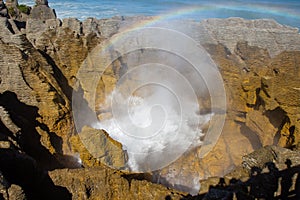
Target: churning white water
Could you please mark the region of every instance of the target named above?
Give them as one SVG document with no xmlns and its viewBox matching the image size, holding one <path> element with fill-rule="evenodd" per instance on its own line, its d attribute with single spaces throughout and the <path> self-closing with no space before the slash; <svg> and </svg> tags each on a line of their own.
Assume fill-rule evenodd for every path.
<svg viewBox="0 0 300 200">
<path fill-rule="evenodd" d="M 213 113 L 201 115 L 199 105 L 210 106 L 214 112 L 215 107 L 222 109 L 225 105 L 222 81 L 214 64 L 205 50 L 189 37 L 177 31 L 166 28 L 148 28 L 121 33 L 103 50 L 99 52 L 102 47 L 96 48 L 81 68 L 79 79 L 83 82 L 82 86 L 88 86 L 83 88 L 89 99 L 90 107 L 94 108 L 94 100 L 96 89 L 91 89 L 95 82 L 100 81 L 109 86 L 103 90 L 106 101 L 101 105 L 97 105 L 97 111 L 104 111 L 98 116 L 101 120 L 97 121 L 93 114 L 85 117 L 90 111 L 90 109 L 76 111 L 74 116 L 78 116 L 77 125 L 80 129 L 83 125 L 82 120 L 95 128 L 104 130 L 115 140 L 121 143 L 128 156 L 127 164 L 124 168 L 134 172 L 156 172 L 169 166 L 186 152 L 201 145 L 204 139 L 207 148 L 203 148 L 205 152 L 197 156 L 200 158 L 213 146 L 218 137 L 219 130 L 223 123 L 208 130 L 208 134 L 202 133 L 202 127 L 210 121 L 215 123 Z M 161 178 L 167 181 L 166 185 L 179 186 L 191 188 L 191 193 L 197 194 L 200 187 L 199 174 L 191 174 L 185 170 L 182 174 L 173 170 L 166 174 L 162 173 Z M 111 82 L 104 83 L 108 76 L 117 80 L 110 94 Z M 77 108 L 80 104 L 74 96 L 73 106 Z M 94 76 L 90 77 L 85 75 L 95 71 Z M 107 67 L 111 67 L 106 74 Z M 115 77 L 111 77 L 111 70 Z M 110 165 L 114 165 L 108 161 Z"/>
<path fill-rule="evenodd" d="M 123 98 L 122 94 L 114 91 L 113 94 L 120 104 L 119 106 L 128 109 L 127 114 L 114 118 L 107 119 L 97 123 L 93 124 L 94 128 L 105 130 L 113 139 L 119 142 L 123 145 L 123 149 L 128 152 L 128 165 L 131 171 L 145 171 L 144 165 L 146 160 L 149 159 L 148 155 L 153 152 L 158 152 L 156 159 L 161 160 L 165 156 L 170 156 L 169 152 L 165 152 L 171 150 L 183 153 L 187 150 L 201 145 L 201 138 L 203 134 L 200 127 L 211 119 L 211 114 L 203 115 L 199 115 L 197 111 L 199 110 L 198 105 L 191 105 L 193 112 L 179 112 L 180 109 L 175 109 L 171 101 L 166 104 L 162 104 L 156 100 L 159 93 L 154 93 L 146 98 L 144 98 L 137 96 L 130 96 L 126 99 Z M 138 132 L 138 130 L 142 130 L 144 132 Z"/>
</svg>

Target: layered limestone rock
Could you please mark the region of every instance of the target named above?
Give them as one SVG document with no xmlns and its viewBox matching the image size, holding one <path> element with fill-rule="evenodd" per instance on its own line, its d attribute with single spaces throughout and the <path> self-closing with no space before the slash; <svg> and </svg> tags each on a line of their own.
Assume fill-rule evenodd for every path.
<svg viewBox="0 0 300 200">
<path fill-rule="evenodd" d="M 149 182 L 144 180 L 126 179 L 124 175 L 113 170 L 106 168 L 97 168 L 79 169 L 69 170 L 67 169 L 51 171 L 49 174 L 55 184 L 61 186 L 66 187 L 73 194 L 72 199 L 117 199 L 160 199 L 162 200 L 166 198 L 177 199 L 183 199 L 184 195 L 188 195 L 185 193 L 178 193 L 176 190 L 168 189 L 161 185 L 155 184 Z"/>
<path fill-rule="evenodd" d="M 223 174 L 235 168 L 241 161 L 241 157 L 264 145 L 277 144 L 284 146 L 292 146 L 297 144 L 299 135 L 299 116 L 297 115 L 299 94 L 296 84 L 299 83 L 299 73 L 298 62 L 299 56 L 295 50 L 299 50 L 299 44 L 300 38 L 297 29 L 281 25 L 271 20 L 244 20 L 237 17 L 223 20 L 213 19 L 205 20 L 199 23 L 191 21 L 184 23 L 179 22 L 182 26 L 169 26 L 178 28 L 182 31 L 189 30 L 186 34 L 191 36 L 205 47 L 220 68 L 224 81 L 228 98 L 227 119 L 221 137 L 213 151 L 193 165 L 191 174 L 196 173 L 202 178 Z M 99 43 L 114 34 L 144 20 L 151 20 L 151 17 L 139 18 L 133 18 L 98 20 L 90 18 L 83 22 L 74 19 L 54 20 L 48 20 L 44 23 L 36 21 L 28 21 L 26 32 L 27 36 L 34 46 L 51 57 L 67 79 L 70 86 L 74 84 L 78 70 L 88 53 Z M 105 73 L 97 88 L 100 95 L 98 104 L 105 101 L 100 97 L 111 92 L 119 76 L 119 70 L 110 68 Z M 90 85 L 80 85 L 85 92 L 84 97 L 88 99 Z M 100 118 L 110 115 L 104 109 L 102 113 L 98 113 Z M 186 163 L 193 158 L 192 154 L 184 158 Z M 282 96 L 291 96 L 291 98 L 278 98 L 282 89 Z M 166 174 L 170 170 L 166 170 L 160 174 Z M 279 83 L 272 81 L 276 80 L 283 80 Z M 181 164 L 177 164 L 178 170 Z M 287 95 L 287 91 L 292 92 Z M 288 50 L 293 52 L 284 52 Z"/>
<path fill-rule="evenodd" d="M 56 19 L 48 20 L 44 23 L 39 20 L 30 19 L 27 21 L 26 36 L 37 49 L 47 53 L 59 68 L 68 81 L 68 84 L 72 86 L 76 81 L 76 77 L 79 67 L 80 67 L 90 51 L 98 44 L 106 38 L 117 32 L 120 21 L 119 19 L 98 20 L 92 18 L 88 19 L 83 22 L 73 18 L 68 18 L 62 20 Z"/>
<path fill-rule="evenodd" d="M 25 194 L 23 190 L 20 186 L 13 184 L 12 184 L 8 190 L 8 195 L 9 199 L 16 200 L 25 200 L 27 199 Z"/>
<path fill-rule="evenodd" d="M 107 154 L 113 159 L 108 161 L 121 167 L 126 161 L 126 156 L 120 144 L 111 140 L 109 136 L 102 131 L 85 129 L 81 132 L 92 132 L 96 137 L 83 136 L 84 141 L 98 140 L 107 150 L 95 149 L 96 157 L 87 149 L 75 131 L 71 115 L 71 103 L 72 91 L 82 90 L 84 96 L 88 101 L 90 85 L 81 85 L 82 88 L 74 88 L 78 70 L 89 53 L 96 46 L 113 35 L 144 20 L 152 21 L 152 17 L 145 17 L 98 19 L 90 18 L 82 22 L 76 19 L 56 19 L 55 12 L 48 6 L 48 1 L 37 1 L 31 13 L 31 18 L 27 20 L 26 30 L 22 31 L 13 21 L 6 18 L 0 18 L 0 106 L 1 120 L 0 149 L 19 149 L 30 156 L 46 169 L 54 169 L 64 167 L 85 167 L 100 166 L 100 169 L 59 170 L 49 173 L 55 184 L 67 187 L 75 198 L 93 198 L 100 194 L 105 198 L 120 198 L 124 195 L 134 198 L 144 197 L 151 199 L 151 195 L 164 199 L 171 192 L 162 187 L 147 182 L 132 180 L 130 185 L 124 178 L 107 169 L 101 159 L 102 155 Z M 220 176 L 232 170 L 241 163 L 243 156 L 263 146 L 274 144 L 294 148 L 300 140 L 300 111 L 299 69 L 300 59 L 300 37 L 297 29 L 281 25 L 272 20 L 245 20 L 238 18 L 229 19 L 211 19 L 200 22 L 180 22 L 180 26 L 174 26 L 187 34 L 204 46 L 218 66 L 223 77 L 228 100 L 227 117 L 221 136 L 213 150 L 202 159 L 198 158 L 200 148 L 187 153 L 175 163 L 158 172 L 161 182 L 166 185 L 176 187 L 176 180 L 167 177 L 171 175 L 185 177 L 197 177 L 184 182 L 199 185 L 199 180 L 214 176 Z M 120 76 L 119 66 L 107 70 L 97 86 L 100 102 L 105 102 L 104 95 L 111 92 Z M 104 184 L 106 188 L 97 188 L 97 181 L 107 180 Z M 75 152 L 79 153 L 82 162 L 71 156 Z M 114 184 L 119 184 L 115 194 L 110 191 Z M 110 114 L 100 110 L 99 116 L 104 118 Z M 5 6 L 0 12 L 5 14 Z M 185 190 L 179 184 L 178 189 Z M 81 191 L 76 193 L 77 187 Z M 100 139 L 95 135 L 101 135 Z M 71 146 L 74 152 L 70 152 Z"/>
<path fill-rule="evenodd" d="M 8 13 L 9 17 L 14 18 L 18 18 L 18 17 L 20 14 L 20 12 L 17 7 L 18 5 L 18 1 L 16 0 L 8 0 L 7 2 L 6 0 L 6 4 L 8 11 Z"/>
<path fill-rule="evenodd" d="M 50 19 L 54 19 L 56 18 L 56 14 L 54 9 L 53 9 L 48 6 L 48 1 L 46 0 L 36 0 L 36 4 L 32 9 L 29 18 L 32 19 L 44 21 Z"/>
<path fill-rule="evenodd" d="M 227 48 L 222 45 L 206 45 L 206 48 L 220 68 L 224 81 L 228 97 L 227 118 L 222 134 L 225 138 L 229 132 L 234 136 L 225 146 L 219 141 L 215 148 L 206 159 L 212 160 L 209 166 L 219 162 L 211 157 L 218 152 L 228 152 L 221 159 L 223 162 L 233 166 L 240 162 L 241 154 L 247 154 L 261 146 L 273 144 L 278 144 L 281 146 L 292 147 L 298 143 L 299 130 L 299 116 L 294 112 L 300 108 L 298 104 L 300 93 L 293 88 L 297 88 L 296 83 L 300 82 L 298 73 L 299 67 L 297 60 L 299 56 L 297 51 L 289 52 L 283 52 L 271 58 L 267 50 L 256 47 L 249 46 L 249 43 L 237 43 L 235 52 L 231 53 Z M 282 82 L 275 85 L 271 85 L 274 80 L 281 80 Z M 213 173 L 221 174 L 220 168 Z M 279 103 L 277 95 L 283 97 Z M 296 62 L 292 61 L 287 61 L 287 58 L 296 60 Z M 279 61 L 280 64 L 274 65 L 274 61 Z M 241 138 L 245 138 L 244 142 L 239 141 Z M 234 159 L 226 159 L 227 155 Z M 268 90 L 273 91 L 266 94 Z M 265 81 L 266 77 L 270 82 Z M 286 54 L 291 55 L 286 58 Z M 288 67 L 292 73 L 288 72 Z M 228 149 L 233 149 L 229 153 Z M 299 34 L 294 36 L 298 38 Z"/>
<path fill-rule="evenodd" d="M 107 165 L 113 168 L 120 169 L 125 169 L 127 162 L 127 153 L 122 148 L 122 144 L 118 142 L 113 140 L 105 131 L 101 130 L 94 129 L 90 127 L 86 126 L 85 125 L 82 129 L 81 133 L 79 133 L 77 137 L 79 137 L 81 142 L 82 142 L 78 148 L 78 152 L 80 155 L 85 152 L 80 152 L 80 146 L 83 145 L 88 151 L 92 156 L 95 160 L 96 159 L 102 163 Z M 85 162 L 86 161 L 83 156 L 83 161 Z"/>
<path fill-rule="evenodd" d="M 254 167 L 264 168 L 265 163 L 272 162 L 274 162 L 278 168 L 278 169 L 282 170 L 285 169 L 287 164 L 284 162 L 289 159 L 294 167 L 300 164 L 300 153 L 297 149 L 297 151 L 292 151 L 288 149 L 276 146 L 267 146 L 264 148 L 262 148 L 255 151 L 243 157 L 243 161 L 242 164 L 245 169 L 250 170 Z"/>
<path fill-rule="evenodd" d="M 241 161 L 241 157 L 265 145 L 279 144 L 280 146 L 291 147 L 296 145 L 299 141 L 299 116 L 295 113 L 299 111 L 299 100 L 300 94 L 296 86 L 299 82 L 299 53 L 300 47 L 299 43 L 300 39 L 297 29 L 280 25 L 272 20 L 244 20 L 237 18 L 222 20 L 209 20 L 198 23 L 192 22 L 188 28 L 183 25 L 180 30 L 188 29 L 192 26 L 192 36 L 204 46 L 220 68 L 224 81 L 228 97 L 227 118 L 222 134 L 215 147 L 204 159 L 198 159 L 195 152 L 186 155 L 159 173 L 164 184 L 182 189 L 181 185 L 176 187 L 176 180 L 172 180 L 170 173 L 175 177 L 196 177 L 205 178 L 216 175 L 221 176 L 235 168 Z M 101 94 L 108 94 L 118 77 L 117 70 L 108 69 L 103 76 L 103 83 L 99 84 Z M 126 26 L 131 22 L 121 22 L 120 27 Z M 238 30 L 239 35 L 235 37 L 231 36 Z M 194 181 L 190 179 L 184 183 L 189 184 Z M 271 33 L 276 40 L 270 40 Z M 181 163 L 189 163 L 189 166 L 185 166 Z M 87 85 L 84 90 L 90 90 Z M 291 38 L 287 42 L 286 38 Z"/>
<path fill-rule="evenodd" d="M 31 10 L 31 7 L 27 6 L 23 4 L 19 4 L 18 1 L 19 0 L 7 0 L 6 3 L 7 11 L 3 10 L 4 14 L 6 11 L 8 17 L 17 21 L 19 26 L 21 27 L 25 27 L 24 21 L 26 21 Z M 0 9 L 1 11 L 1 7 Z"/>
<path fill-rule="evenodd" d="M 299 172 L 300 160 L 300 151 L 292 151 L 288 149 L 276 146 L 272 146 L 268 146 L 259 149 L 243 157 L 243 162 L 236 169 L 224 176 L 225 184 L 229 186 L 230 184 L 230 180 L 235 179 L 245 183 L 250 180 L 253 169 L 260 169 L 262 173 L 266 173 L 270 172 L 268 168 L 270 164 L 275 166 L 276 172 L 278 177 L 284 176 L 287 172 L 291 173 L 292 177 L 291 189 L 294 189 L 296 183 L 296 179 Z M 199 194 L 204 194 L 209 192 L 209 187 L 215 186 L 219 184 L 220 178 L 218 177 L 212 177 L 205 180 L 201 181 L 201 189 Z M 270 184 L 269 180 L 264 178 L 261 180 L 261 184 Z M 281 188 L 277 186 L 277 195 L 281 193 Z M 271 182 L 271 184 L 279 185 L 281 183 L 279 182 Z M 289 164 L 290 170 L 288 167 Z M 261 188 L 263 185 L 260 185 Z"/>
<path fill-rule="evenodd" d="M 1 55 L 0 62 L 1 70 L 0 74 L 1 80 L 0 92 L 1 106 L 4 113 L 6 113 L 6 117 L 1 117 L 1 119 L 15 138 L 19 133 L 21 136 L 20 142 L 15 140 L 23 148 L 29 151 L 33 157 L 46 162 L 49 157 L 56 156 L 60 157 L 69 151 L 68 139 L 72 134 L 72 121 L 70 115 L 70 101 L 67 92 L 64 91 L 61 86 L 66 84 L 60 75 L 60 70 L 46 57 L 32 46 L 25 36 L 18 32 L 13 31 L 11 21 L 3 20 L 1 23 L 1 40 L 0 49 Z"/>
<path fill-rule="evenodd" d="M 268 51 L 271 57 L 279 54 L 284 51 L 292 51 L 299 50 L 299 45 L 300 45 L 298 29 L 283 25 L 279 24 L 274 20 L 267 19 L 253 20 L 245 20 L 241 18 L 230 18 L 225 20 L 219 19 L 211 19 L 205 20 L 201 22 L 214 42 L 223 44 L 225 46 L 233 53 L 235 49 L 238 42 L 243 41 L 248 42 L 249 46 L 258 47 L 261 49 Z"/>
</svg>

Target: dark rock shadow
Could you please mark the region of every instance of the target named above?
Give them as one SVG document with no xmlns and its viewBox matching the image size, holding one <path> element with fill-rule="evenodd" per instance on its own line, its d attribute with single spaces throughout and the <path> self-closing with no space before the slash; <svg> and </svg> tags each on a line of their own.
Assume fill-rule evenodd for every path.
<svg viewBox="0 0 300 200">
<path fill-rule="evenodd" d="M 21 129 L 16 140 L 21 148 L 21 150 L 36 160 L 38 164 L 46 170 L 50 170 L 59 168 L 63 168 L 63 165 L 58 161 L 56 157 L 49 152 L 45 147 L 41 145 L 40 139 L 41 137 L 39 133 L 37 132 L 36 127 L 38 127 L 45 131 L 49 134 L 51 142 L 53 142 L 53 144 L 57 149 L 59 153 L 62 148 L 62 139 L 54 133 L 51 133 L 46 125 L 41 123 L 37 121 L 37 118 L 40 117 L 38 113 L 38 108 L 34 106 L 29 106 L 24 103 L 20 102 L 15 93 L 8 91 L 0 94 L 0 106 L 4 107 L 10 116 L 12 122 L 16 125 Z"/>
<path fill-rule="evenodd" d="M 9 149 L 0 149 L 0 170 L 6 179 L 9 183 L 14 184 L 20 185 L 23 189 L 28 200 L 29 199 L 62 199 L 70 200 L 72 196 L 66 188 L 54 185 L 53 181 L 52 181 L 47 172 L 39 168 L 35 160 L 25 154 L 15 150 Z"/>
<path fill-rule="evenodd" d="M 48 174 L 47 171 L 52 169 L 63 168 L 63 165 L 58 161 L 56 157 L 49 152 L 40 142 L 40 135 L 36 130 L 36 126 L 47 132 L 53 145 L 61 152 L 62 139 L 54 133 L 50 132 L 47 126 L 37 121 L 37 117 L 40 117 L 38 113 L 38 108 L 34 106 L 30 106 L 23 103 L 18 99 L 16 94 L 9 91 L 0 94 L 0 104 L 8 113 L 13 123 L 21 129 L 15 136 L 1 121 L 0 126 L 0 130 L 4 140 L 8 140 L 9 137 L 16 141 L 20 147 L 20 149 L 13 148 L 7 149 L 0 149 L 0 170 L 9 183 L 19 185 L 23 188 L 27 198 L 30 199 L 71 199 L 71 195 L 65 187 L 55 186 Z"/>
<path fill-rule="evenodd" d="M 26 22 L 22 21 L 14 20 L 14 22 L 19 30 L 27 28 L 26 27 Z"/>
<path fill-rule="evenodd" d="M 57 82 L 60 86 L 66 96 L 71 103 L 72 97 L 72 91 L 73 91 L 72 87 L 68 84 L 68 80 L 67 79 L 64 75 L 60 69 L 56 64 L 52 57 L 50 56 L 46 53 L 44 51 L 38 50 L 41 55 L 46 59 L 47 63 L 51 65 L 53 69 L 54 74 L 53 75 Z"/>
<path fill-rule="evenodd" d="M 211 185 L 208 192 L 204 194 L 193 196 L 188 195 L 181 200 L 220 200 L 218 199 L 227 200 L 253 200 L 257 199 L 268 200 L 300 200 L 300 165 L 294 166 L 292 168 L 292 164 L 291 160 L 287 159 L 285 163 L 288 167 L 280 172 L 273 162 L 265 163 L 265 168 L 267 168 L 269 172 L 263 173 L 263 169 L 256 167 L 252 167 L 250 173 L 250 178 L 244 182 L 240 180 L 232 178 L 227 186 L 223 178 L 220 178 L 219 184 L 215 185 Z M 281 189 L 279 193 L 278 192 L 279 184 Z M 296 180 L 292 179 L 297 176 Z"/>
<path fill-rule="evenodd" d="M 240 130 L 241 134 L 245 136 L 249 141 L 251 144 L 253 149 L 258 149 L 262 147 L 262 144 L 257 134 L 254 132 L 243 123 L 236 122 L 240 125 Z"/>
</svg>

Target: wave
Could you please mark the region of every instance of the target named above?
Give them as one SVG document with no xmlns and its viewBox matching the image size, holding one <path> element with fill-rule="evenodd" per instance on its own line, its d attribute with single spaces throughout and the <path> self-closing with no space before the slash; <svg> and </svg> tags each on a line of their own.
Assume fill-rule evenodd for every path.
<svg viewBox="0 0 300 200">
<path fill-rule="evenodd" d="M 260 1 L 256 0 L 251 2 L 244 0 L 238 0 L 223 2 L 225 1 L 216 1 L 212 2 L 207 0 L 198 1 L 170 0 L 159 1 L 155 0 L 149 1 L 137 1 L 133 0 L 124 2 L 119 0 L 110 1 L 106 0 L 98 1 L 85 1 L 81 0 L 73 1 L 68 0 L 63 2 L 58 0 L 50 0 L 49 5 L 56 10 L 57 16 L 60 18 L 74 17 L 84 21 L 87 17 L 104 18 L 110 18 L 114 16 L 123 16 L 144 15 L 148 16 L 159 15 L 175 12 L 178 10 L 190 7 L 196 8 L 197 7 L 206 7 L 210 9 L 200 10 L 182 15 L 178 16 L 181 18 L 187 18 L 196 20 L 200 20 L 210 18 L 217 18 L 240 17 L 247 19 L 256 19 L 267 18 L 274 19 L 280 23 L 292 26 L 300 27 L 300 2 L 296 0 L 281 1 Z M 19 3 L 33 6 L 35 2 L 28 0 L 19 0 Z"/>
</svg>

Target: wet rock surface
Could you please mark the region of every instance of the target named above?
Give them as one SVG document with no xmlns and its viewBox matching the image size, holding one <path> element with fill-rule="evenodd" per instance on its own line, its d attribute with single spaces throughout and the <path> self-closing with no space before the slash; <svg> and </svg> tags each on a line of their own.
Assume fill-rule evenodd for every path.
<svg viewBox="0 0 300 200">
<path fill-rule="evenodd" d="M 204 46 L 218 66 L 223 77 L 228 100 L 227 116 L 221 137 L 212 151 L 201 160 L 198 156 L 200 149 L 187 153 L 176 162 L 156 173 L 156 179 L 141 177 L 145 180 L 127 180 L 122 172 L 107 168 L 100 159 L 96 159 L 83 145 L 74 127 L 72 117 L 71 100 L 73 90 L 78 92 L 83 98 L 89 99 L 89 85 L 81 85 L 81 89 L 74 85 L 79 67 L 92 49 L 106 39 L 130 26 L 145 20 L 151 20 L 151 17 L 138 17 L 102 19 L 90 18 L 82 22 L 76 19 L 57 19 L 54 12 L 48 5 L 48 1 L 36 1 L 37 6 L 33 8 L 25 26 L 12 20 L 8 19 L 6 6 L 0 1 L 0 84 L 0 172 L 0 199 L 37 199 L 54 197 L 68 199 L 102 199 L 168 199 L 193 198 L 151 182 L 156 182 L 185 191 L 191 191 L 166 176 L 199 177 L 194 180 L 184 180 L 191 183 L 200 181 L 202 194 L 209 192 L 209 186 L 216 186 L 219 182 L 219 178 L 210 178 L 225 175 L 225 185 L 221 182 L 213 191 L 214 195 L 229 196 L 235 193 L 230 189 L 224 189 L 232 178 L 248 184 L 251 177 L 251 170 L 255 167 L 265 170 L 265 163 L 274 162 L 282 177 L 289 171 L 293 172 L 291 191 L 297 194 L 299 156 L 299 152 L 286 149 L 298 149 L 300 138 L 300 92 L 299 88 L 300 78 L 300 37 L 297 29 L 281 25 L 272 20 L 245 20 L 238 18 L 205 20 L 201 22 L 176 22 L 181 24 L 176 28 L 182 31 L 189 27 L 191 37 Z M 114 146 L 116 141 L 112 141 L 107 134 L 102 133 L 107 149 L 101 153 L 111 154 L 111 162 L 123 166 L 126 161 L 126 156 L 120 144 Z M 105 78 L 98 85 L 99 102 L 103 102 L 103 94 L 110 92 L 114 86 L 120 74 L 120 69 L 106 71 Z M 286 159 L 291 161 L 293 169 L 287 170 Z M 210 193 L 204 198 L 209 199 L 216 198 Z M 241 187 L 244 185 L 232 183 L 232 187 Z M 85 127 L 83 132 L 95 131 Z M 86 140 L 93 140 L 93 137 L 85 136 Z M 7 7 L 15 6 L 9 2 Z M 266 145 L 278 145 L 261 148 Z M 80 168 L 78 169 L 60 169 L 62 168 Z M 100 112 L 99 116 L 107 115 Z M 248 187 L 247 195 L 251 192 Z"/>
</svg>

